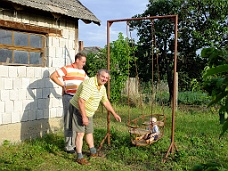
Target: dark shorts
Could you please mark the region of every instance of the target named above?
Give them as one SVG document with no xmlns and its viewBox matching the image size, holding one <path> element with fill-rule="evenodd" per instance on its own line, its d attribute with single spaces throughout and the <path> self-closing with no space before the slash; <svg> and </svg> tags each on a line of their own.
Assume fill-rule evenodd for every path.
<svg viewBox="0 0 228 171">
<path fill-rule="evenodd" d="M 80 111 L 71 104 L 69 106 L 69 112 L 72 113 L 73 113 L 73 118 L 72 122 L 73 126 L 72 128 L 74 132 L 75 131 L 79 133 L 82 133 L 83 132 L 87 134 L 89 133 L 93 133 L 94 130 L 93 125 L 93 117 L 88 117 L 89 123 L 87 126 L 83 125 L 82 121 L 82 117 Z"/>
<path fill-rule="evenodd" d="M 158 139 L 158 135 L 152 136 L 151 138 L 151 134 L 153 133 L 151 133 L 146 136 L 148 137 L 143 138 L 146 140 L 151 139 L 153 136 L 154 140 L 156 140 Z"/>
</svg>

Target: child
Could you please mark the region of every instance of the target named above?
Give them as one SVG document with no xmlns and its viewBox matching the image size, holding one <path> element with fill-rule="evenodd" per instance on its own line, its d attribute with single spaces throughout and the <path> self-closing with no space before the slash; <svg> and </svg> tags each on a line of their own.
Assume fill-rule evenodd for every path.
<svg viewBox="0 0 228 171">
<path fill-rule="evenodd" d="M 150 129 L 150 133 L 146 133 L 146 134 L 139 137 L 136 137 L 136 140 L 139 140 L 144 139 L 145 140 L 147 144 L 149 144 L 158 139 L 158 137 L 160 133 L 158 126 L 156 125 L 157 119 L 155 117 L 151 117 L 150 120 L 150 124 L 148 128 L 149 131 Z"/>
</svg>

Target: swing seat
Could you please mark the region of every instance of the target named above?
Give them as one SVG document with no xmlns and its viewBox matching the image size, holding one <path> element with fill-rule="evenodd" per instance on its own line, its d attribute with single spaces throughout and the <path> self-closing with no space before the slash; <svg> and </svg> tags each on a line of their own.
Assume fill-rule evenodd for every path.
<svg viewBox="0 0 228 171">
<path fill-rule="evenodd" d="M 142 140 L 132 140 L 132 144 L 136 146 L 147 146 L 152 144 L 158 141 L 159 139 L 156 140 L 149 143 L 148 144 L 145 140 L 141 139 Z"/>
<path fill-rule="evenodd" d="M 165 122 L 166 118 L 165 115 L 161 114 L 148 114 L 150 115 L 146 115 L 140 116 L 140 117 L 133 120 L 128 124 L 130 136 L 131 136 L 131 141 L 133 145 L 138 146 L 145 146 L 150 145 L 158 141 L 163 137 L 164 133 Z M 147 141 L 143 139 L 137 140 L 137 137 L 140 136 L 144 135 L 151 132 L 147 129 L 148 127 L 151 123 L 148 120 L 152 117 L 156 117 L 157 119 L 156 125 L 160 128 L 159 129 L 160 133 L 157 139 L 149 143 L 145 142 Z"/>
<path fill-rule="evenodd" d="M 132 128 L 128 131 L 132 134 L 141 135 L 147 134 L 145 133 L 150 133 L 150 131 L 145 129 L 139 128 Z"/>
<path fill-rule="evenodd" d="M 137 140 L 137 136 L 135 140 L 132 139 L 132 144 L 136 146 L 145 146 L 150 145 L 156 142 L 160 139 L 162 138 L 161 133 L 157 138 L 157 139 L 152 141 L 148 143 L 147 143 L 145 139 L 143 139 Z"/>
<path fill-rule="evenodd" d="M 142 140 L 132 140 L 132 144 L 136 146 L 146 146 L 150 144 L 147 144 L 145 140 L 141 139 Z"/>
</svg>

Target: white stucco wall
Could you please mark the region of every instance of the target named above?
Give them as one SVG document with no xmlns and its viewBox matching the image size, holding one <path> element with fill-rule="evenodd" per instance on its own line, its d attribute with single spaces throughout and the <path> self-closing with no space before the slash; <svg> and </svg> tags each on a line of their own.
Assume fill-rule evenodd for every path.
<svg viewBox="0 0 228 171">
<path fill-rule="evenodd" d="M 72 62 L 74 62 L 74 57 L 76 52 L 75 47 L 75 21 L 63 20 L 59 20 L 57 25 L 55 19 L 46 18 L 33 14 L 29 16 L 21 15 L 20 12 L 14 13 L 2 10 L 4 11 L 0 11 L 0 20 L 4 20 L 27 23 L 32 25 L 52 28 L 56 28 L 62 30 L 62 37 L 53 35 L 47 36 L 46 52 L 47 62 L 47 68 L 37 67 L 13 66 L 6 66 L 0 65 L 0 144 L 5 140 L 15 142 L 29 138 L 40 136 L 47 132 L 55 131 L 62 128 L 62 118 L 63 112 L 61 94 L 62 90 L 49 79 L 50 74 L 56 69 Z"/>
</svg>

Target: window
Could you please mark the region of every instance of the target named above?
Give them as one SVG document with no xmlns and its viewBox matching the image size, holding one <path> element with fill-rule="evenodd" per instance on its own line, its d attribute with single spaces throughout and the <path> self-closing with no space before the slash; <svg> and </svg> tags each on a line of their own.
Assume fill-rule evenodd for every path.
<svg viewBox="0 0 228 171">
<path fill-rule="evenodd" d="M 36 34 L 11 30 L 0 29 L 0 64 L 12 65 L 16 65 L 37 66 L 45 66 L 45 56 L 44 58 L 45 52 L 45 45 L 46 39 L 44 35 L 40 34 Z"/>
</svg>

